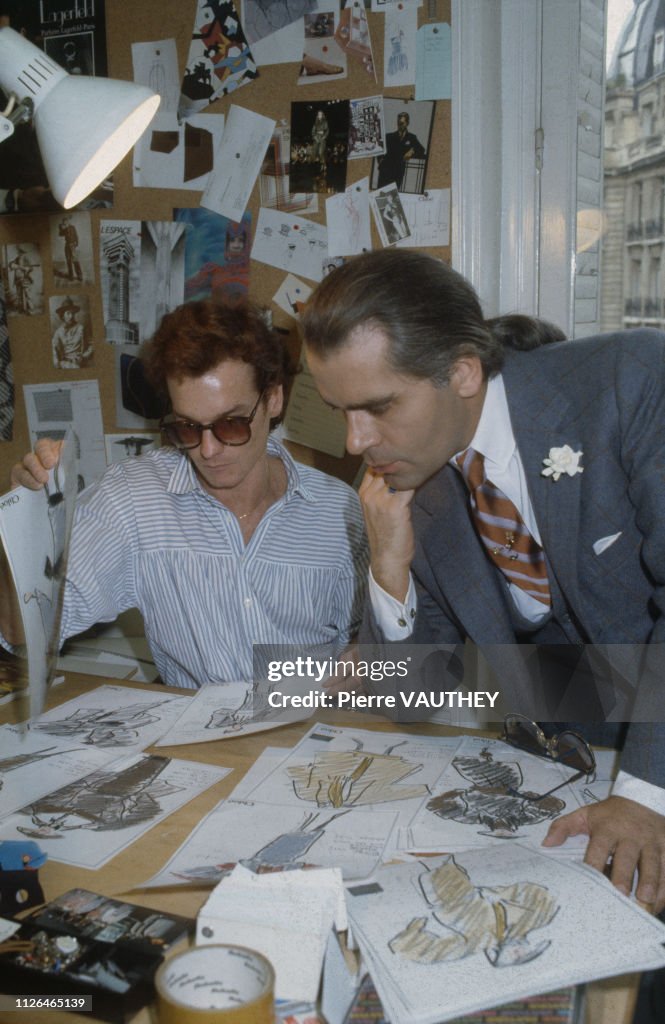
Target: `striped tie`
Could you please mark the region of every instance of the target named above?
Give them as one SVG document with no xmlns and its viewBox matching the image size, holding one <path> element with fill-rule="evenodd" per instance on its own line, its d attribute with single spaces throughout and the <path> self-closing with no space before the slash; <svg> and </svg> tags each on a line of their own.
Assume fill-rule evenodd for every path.
<svg viewBox="0 0 665 1024">
<path fill-rule="evenodd" d="M 487 555 L 511 583 L 547 606 L 551 604 L 549 584 L 543 549 L 537 543 L 527 529 L 516 507 L 486 476 L 483 456 L 470 448 L 458 456 L 456 460 L 470 493 L 470 502 L 474 523 Z"/>
</svg>

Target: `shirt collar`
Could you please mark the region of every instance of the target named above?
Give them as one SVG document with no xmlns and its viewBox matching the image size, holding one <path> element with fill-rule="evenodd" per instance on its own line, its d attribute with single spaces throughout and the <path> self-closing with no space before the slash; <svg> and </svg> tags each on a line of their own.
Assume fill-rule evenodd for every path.
<svg viewBox="0 0 665 1024">
<path fill-rule="evenodd" d="M 498 374 L 488 381 L 484 402 L 477 428 L 469 447 L 483 455 L 486 465 L 491 465 L 502 471 L 506 470 L 515 451 L 516 446 L 502 374 Z M 450 461 L 456 466 L 456 456 Z"/>
<path fill-rule="evenodd" d="M 268 436 L 267 449 L 269 454 L 280 458 L 284 465 L 287 475 L 287 486 L 285 494 L 286 499 L 295 494 L 299 494 L 305 501 L 314 502 L 315 498 L 303 479 L 303 475 L 297 463 L 283 445 L 272 436 Z M 196 474 L 192 463 L 184 452 L 177 452 L 174 448 L 174 455 L 177 460 L 168 483 L 167 492 L 173 494 L 182 494 L 204 491 Z"/>
</svg>

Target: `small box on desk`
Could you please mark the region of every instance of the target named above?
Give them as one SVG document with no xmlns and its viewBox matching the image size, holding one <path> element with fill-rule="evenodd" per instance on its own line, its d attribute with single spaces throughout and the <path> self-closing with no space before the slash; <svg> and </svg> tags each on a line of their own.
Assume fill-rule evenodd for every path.
<svg viewBox="0 0 665 1024">
<path fill-rule="evenodd" d="M 193 928 L 193 921 L 183 917 L 162 914 L 144 907 L 115 900 L 77 888 L 38 910 L 24 921 L 3 952 L 0 947 L 0 986 L 3 992 L 14 995 L 92 996 L 92 1015 L 115 1024 L 121 1024 L 154 997 L 153 977 L 166 949 Z"/>
</svg>

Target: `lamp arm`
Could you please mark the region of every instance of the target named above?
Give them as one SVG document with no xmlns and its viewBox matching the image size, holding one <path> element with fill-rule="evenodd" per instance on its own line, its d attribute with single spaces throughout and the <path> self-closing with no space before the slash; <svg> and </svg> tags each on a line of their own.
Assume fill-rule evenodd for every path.
<svg viewBox="0 0 665 1024">
<path fill-rule="evenodd" d="M 0 142 L 7 140 L 14 133 L 15 125 L 23 123 L 27 123 L 32 120 L 34 113 L 34 103 L 28 96 L 19 102 L 17 97 L 14 93 L 10 93 L 5 109 L 0 114 Z"/>
</svg>

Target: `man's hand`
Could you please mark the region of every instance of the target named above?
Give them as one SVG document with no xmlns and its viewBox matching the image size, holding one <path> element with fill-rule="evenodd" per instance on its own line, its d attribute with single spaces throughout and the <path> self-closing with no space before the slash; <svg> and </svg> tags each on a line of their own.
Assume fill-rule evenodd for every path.
<svg viewBox="0 0 665 1024">
<path fill-rule="evenodd" d="M 12 488 L 21 485 L 37 491 L 48 483 L 48 473 L 57 463 L 59 459 L 63 442 L 45 438 L 38 441 L 33 452 L 27 453 L 20 463 L 15 464 L 11 471 L 10 484 Z"/>
<path fill-rule="evenodd" d="M 408 591 L 410 566 L 415 552 L 415 544 L 410 505 L 414 494 L 413 490 L 395 491 L 388 487 L 383 478 L 368 468 L 359 489 L 359 496 L 362 504 L 369 542 L 372 574 L 376 583 L 397 600 L 403 602 Z"/>
<path fill-rule="evenodd" d="M 587 834 L 589 838 L 584 861 L 604 873 L 610 860 L 609 876 L 614 885 L 625 894 L 631 893 L 634 873 L 638 871 L 637 899 L 651 912 L 660 913 L 665 907 L 665 817 L 632 800 L 613 795 L 605 800 L 582 808 L 559 818 L 552 824 L 543 843 L 544 846 L 558 846 L 569 836 Z"/>
</svg>

